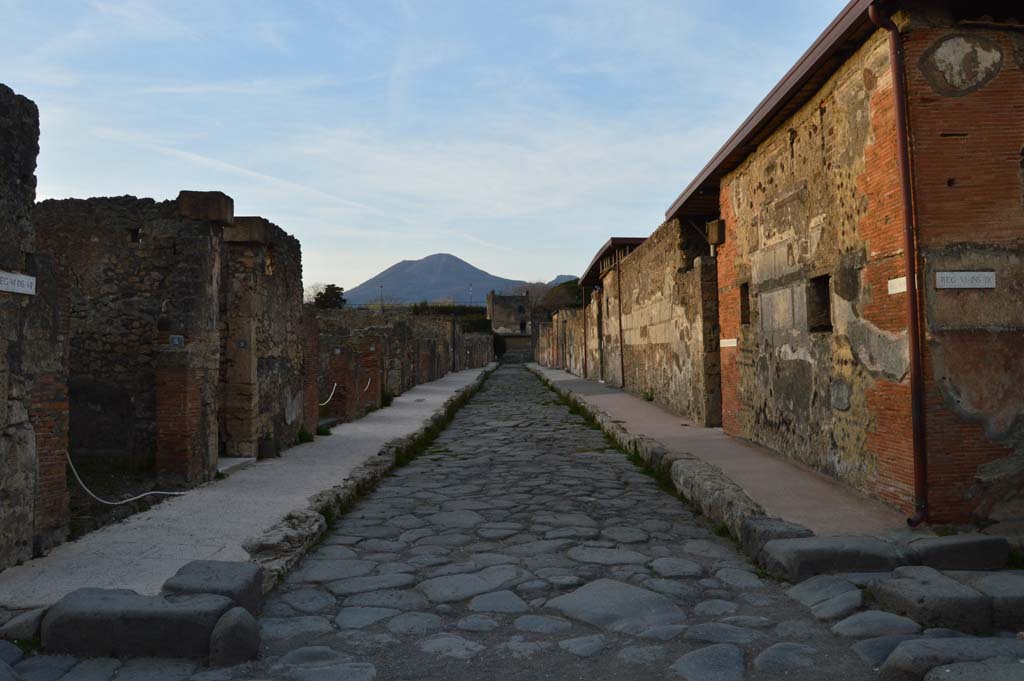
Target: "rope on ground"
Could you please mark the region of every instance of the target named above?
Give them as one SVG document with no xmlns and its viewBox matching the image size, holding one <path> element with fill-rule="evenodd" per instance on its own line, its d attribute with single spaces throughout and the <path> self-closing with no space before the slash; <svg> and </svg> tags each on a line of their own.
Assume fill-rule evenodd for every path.
<svg viewBox="0 0 1024 681">
<path fill-rule="evenodd" d="M 325 406 L 332 400 L 335 393 L 337 387 L 337 383 L 335 381 L 331 394 L 325 402 L 319 403 L 319 406 Z"/>
<path fill-rule="evenodd" d="M 185 494 L 185 492 L 172 492 L 154 491 L 148 492 L 123 500 L 115 502 L 102 499 L 93 493 L 85 484 L 79 475 L 68 453 L 66 453 L 67 460 L 73 474 L 78 483 L 85 492 L 96 501 L 103 504 L 111 506 L 116 506 L 130 503 L 151 495 L 174 496 L 180 496 Z"/>
</svg>

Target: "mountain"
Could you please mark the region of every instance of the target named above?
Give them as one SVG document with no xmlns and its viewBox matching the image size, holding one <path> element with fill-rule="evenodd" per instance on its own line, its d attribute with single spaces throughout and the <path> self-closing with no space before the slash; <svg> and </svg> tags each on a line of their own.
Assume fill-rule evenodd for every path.
<svg viewBox="0 0 1024 681">
<path fill-rule="evenodd" d="M 577 275 L 571 275 L 563 274 L 555 277 L 554 279 L 547 283 L 547 287 L 553 287 L 579 278 Z"/>
<path fill-rule="evenodd" d="M 345 300 L 354 305 L 377 303 L 382 297 L 386 303 L 416 303 L 425 300 L 429 302 L 449 300 L 462 304 L 470 303 L 484 305 L 488 291 L 494 290 L 499 293 L 510 293 L 527 282 L 502 278 L 487 273 L 452 255 L 441 253 L 428 256 L 418 260 L 403 260 L 356 287 L 344 292 Z M 472 298 L 470 301 L 470 288 L 472 284 Z"/>
</svg>

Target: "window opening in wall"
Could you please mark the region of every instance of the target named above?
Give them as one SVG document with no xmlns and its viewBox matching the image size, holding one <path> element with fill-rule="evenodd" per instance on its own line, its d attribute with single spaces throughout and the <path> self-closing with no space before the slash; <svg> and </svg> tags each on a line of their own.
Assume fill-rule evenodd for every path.
<svg viewBox="0 0 1024 681">
<path fill-rule="evenodd" d="M 525 333 L 526 329 L 526 322 L 524 321 L 520 321 L 520 331 L 521 333 Z"/>
<path fill-rule="evenodd" d="M 748 325 L 751 323 L 750 312 L 751 307 L 750 302 L 750 283 L 744 283 L 740 285 L 740 321 L 741 325 Z"/>
<path fill-rule="evenodd" d="M 807 283 L 807 316 L 809 332 L 829 332 L 833 330 L 831 314 L 830 275 L 823 275 L 812 279 Z"/>
<path fill-rule="evenodd" d="M 141 228 L 133 228 L 129 230 L 129 239 L 131 243 L 141 243 Z"/>
</svg>

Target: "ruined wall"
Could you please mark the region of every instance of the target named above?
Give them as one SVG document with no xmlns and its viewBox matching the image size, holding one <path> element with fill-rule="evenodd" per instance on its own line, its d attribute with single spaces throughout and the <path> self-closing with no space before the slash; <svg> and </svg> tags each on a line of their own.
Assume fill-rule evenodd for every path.
<svg viewBox="0 0 1024 681">
<path fill-rule="evenodd" d="M 535 330 L 537 335 L 536 356 L 536 362 L 541 365 L 547 367 L 552 368 L 556 366 L 557 358 L 554 333 L 554 325 L 549 321 L 536 323 Z"/>
<path fill-rule="evenodd" d="M 324 402 L 334 392 L 329 404 L 319 410 L 321 418 L 330 418 L 346 421 L 354 420 L 381 406 L 383 389 L 382 376 L 384 357 L 382 338 L 387 332 L 387 327 L 375 312 L 357 310 L 316 310 L 318 326 L 320 359 L 319 374 L 319 392 Z"/>
<path fill-rule="evenodd" d="M 529 335 L 533 334 L 531 302 L 528 295 L 499 295 L 491 291 L 487 297 L 487 317 L 492 323 L 492 331 L 497 334 L 506 335 Z"/>
<path fill-rule="evenodd" d="M 66 386 L 66 295 L 55 274 L 52 258 L 40 253 L 31 217 L 36 185 L 35 173 L 39 134 L 38 111 L 34 103 L 0 84 L 0 274 L 0 287 L 9 288 L 7 272 L 35 277 L 35 295 L 0 290 L 0 570 L 38 555 L 67 536 L 68 506 L 65 472 L 68 413 Z"/>
<path fill-rule="evenodd" d="M 620 263 L 621 283 L 609 280 L 603 289 L 615 299 L 621 289 L 622 332 L 624 339 L 622 362 L 625 373 L 625 389 L 648 398 L 701 425 L 718 425 L 720 421 L 716 264 L 714 258 L 698 256 L 698 244 L 694 241 L 690 253 L 683 244 L 691 244 L 678 220 L 673 220 L 662 225 L 643 243 L 626 256 Z M 612 312 L 616 317 L 610 332 L 617 335 L 618 299 Z"/>
<path fill-rule="evenodd" d="M 493 334 L 476 332 L 474 333 L 464 333 L 462 339 L 465 358 L 462 368 L 466 369 L 483 368 L 493 361 L 494 357 L 493 343 Z"/>
<path fill-rule="evenodd" d="M 912 507 L 912 469 L 907 346 L 903 281 L 901 212 L 891 74 L 886 34 L 877 31 L 838 71 L 807 104 L 781 126 L 722 183 L 720 204 L 727 240 L 718 253 L 724 427 L 727 432 L 752 439 L 908 510 Z"/>
<path fill-rule="evenodd" d="M 611 386 L 623 387 L 622 368 L 624 360 L 620 345 L 621 335 L 623 326 L 620 315 L 619 275 L 616 269 L 612 267 L 603 273 L 601 279 L 601 302 L 602 306 L 600 312 L 603 322 L 601 328 L 601 348 L 602 358 L 601 371 L 604 381 Z"/>
<path fill-rule="evenodd" d="M 554 336 L 553 340 L 556 345 L 555 353 L 557 361 L 556 366 L 578 376 L 583 376 L 584 340 L 584 331 L 583 327 L 584 313 L 582 309 L 567 308 L 558 310 L 552 317 L 552 325 Z"/>
<path fill-rule="evenodd" d="M 984 16 L 982 2 L 973 16 L 954 17 L 923 5 L 904 18 L 909 107 L 920 254 L 923 262 L 922 289 L 926 335 L 924 359 L 930 508 L 932 519 L 958 521 L 974 516 L 995 521 L 1024 518 L 1024 219 L 1024 38 L 1019 25 L 1001 25 Z M 939 272 L 994 272 L 994 288 L 940 288 L 937 279 Z M 1024 8 L 1016 19 L 1024 20 Z"/>
<path fill-rule="evenodd" d="M 107 467 L 159 473 L 179 480 L 200 481 L 211 477 L 217 461 L 220 339 L 218 326 L 222 223 L 230 218 L 230 199 L 221 194 L 183 193 L 182 200 L 161 202 L 131 197 L 46 201 L 36 205 L 33 215 L 43 252 L 54 259 L 65 280 L 69 295 L 70 336 L 69 377 L 70 407 L 70 452 L 77 465 Z M 211 220 L 185 214 L 220 210 Z"/>
<path fill-rule="evenodd" d="M 222 373 L 224 382 L 222 417 L 224 449 L 231 456 L 275 456 L 296 441 L 303 411 L 302 357 L 303 353 L 301 248 L 298 241 L 279 227 L 260 217 L 239 217 L 225 230 L 223 281 L 221 308 L 223 347 Z"/>
<path fill-rule="evenodd" d="M 394 397 L 417 385 L 439 379 L 452 371 L 485 366 L 493 357 L 492 334 L 464 333 L 455 315 L 417 315 L 404 311 L 391 310 L 384 314 L 368 310 L 346 309 L 342 310 L 315 310 L 318 360 L 316 389 L 321 401 L 327 400 L 336 382 L 338 387 L 330 404 L 320 410 L 320 417 L 353 420 L 382 405 L 385 392 Z"/>
<path fill-rule="evenodd" d="M 586 317 L 586 345 L 585 349 L 586 357 L 586 373 L 584 377 L 593 380 L 602 380 L 602 330 L 603 320 L 601 298 L 601 292 L 596 290 L 591 293 L 591 297 L 584 310 Z"/>
</svg>

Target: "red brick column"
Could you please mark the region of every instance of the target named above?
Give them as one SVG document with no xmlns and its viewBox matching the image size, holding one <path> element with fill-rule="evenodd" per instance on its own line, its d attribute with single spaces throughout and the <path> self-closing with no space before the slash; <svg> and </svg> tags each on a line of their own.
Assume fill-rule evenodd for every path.
<svg viewBox="0 0 1024 681">
<path fill-rule="evenodd" d="M 68 445 L 69 407 L 66 379 L 62 373 L 36 374 L 32 385 L 30 419 L 35 436 L 38 471 L 38 481 L 36 493 L 36 510 L 33 551 L 37 555 L 62 541 L 67 537 L 69 520 L 69 496 L 67 486 L 67 469 L 66 454 Z"/>
<path fill-rule="evenodd" d="M 216 465 L 217 451 L 210 451 L 212 443 L 216 443 L 217 438 L 213 436 L 217 427 L 215 415 L 210 413 L 209 389 L 218 378 L 217 371 L 201 365 L 200 347 L 180 348 L 162 346 L 156 350 L 157 362 L 155 378 L 156 450 L 155 456 L 156 472 L 159 477 L 191 483 L 201 482 L 211 478 Z"/>
<path fill-rule="evenodd" d="M 319 330 L 315 310 L 308 309 L 304 311 L 302 323 L 303 341 L 303 410 L 302 423 L 304 428 L 311 434 L 316 434 L 319 418 L 319 403 L 322 399 L 326 399 L 329 394 L 321 398 L 319 394 L 319 355 L 320 351 Z"/>
</svg>

